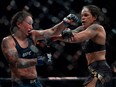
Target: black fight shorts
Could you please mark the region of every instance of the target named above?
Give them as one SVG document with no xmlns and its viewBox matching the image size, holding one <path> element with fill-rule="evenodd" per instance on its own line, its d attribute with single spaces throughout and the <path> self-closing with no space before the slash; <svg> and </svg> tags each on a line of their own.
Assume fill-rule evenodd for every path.
<svg viewBox="0 0 116 87">
<path fill-rule="evenodd" d="M 88 82 L 91 82 L 95 76 L 97 79 L 98 79 L 96 83 L 96 87 L 111 87 L 112 73 L 112 72 L 109 66 L 105 60 L 99 60 L 101 61 L 96 61 L 92 63 L 89 65 L 88 64 L 88 69 L 90 73 L 90 74 L 86 80 L 85 81 L 83 85 L 86 86 L 88 84 L 90 83 Z"/>
</svg>

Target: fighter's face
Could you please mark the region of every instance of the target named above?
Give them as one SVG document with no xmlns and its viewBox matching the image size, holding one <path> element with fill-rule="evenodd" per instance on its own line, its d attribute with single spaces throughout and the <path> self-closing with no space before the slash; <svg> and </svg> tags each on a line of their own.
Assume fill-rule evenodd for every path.
<svg viewBox="0 0 116 87">
<path fill-rule="evenodd" d="M 20 26 L 18 26 L 20 31 L 24 34 L 28 36 L 30 30 L 31 31 L 33 29 L 32 24 L 33 24 L 33 20 L 31 16 L 27 16 L 19 25 Z"/>
<path fill-rule="evenodd" d="M 92 16 L 92 15 L 89 10 L 88 8 L 83 8 L 81 12 L 81 19 L 82 25 L 86 28 L 90 25 L 94 23 L 96 19 L 96 17 Z"/>
</svg>

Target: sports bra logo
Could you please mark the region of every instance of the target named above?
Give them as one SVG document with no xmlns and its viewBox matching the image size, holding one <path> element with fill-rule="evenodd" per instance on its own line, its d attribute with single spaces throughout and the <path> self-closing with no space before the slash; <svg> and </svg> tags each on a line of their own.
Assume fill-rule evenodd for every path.
<svg viewBox="0 0 116 87">
<path fill-rule="evenodd" d="M 31 51 L 27 52 L 26 52 L 22 54 L 22 57 L 27 57 L 25 56 L 31 55 Z"/>
</svg>

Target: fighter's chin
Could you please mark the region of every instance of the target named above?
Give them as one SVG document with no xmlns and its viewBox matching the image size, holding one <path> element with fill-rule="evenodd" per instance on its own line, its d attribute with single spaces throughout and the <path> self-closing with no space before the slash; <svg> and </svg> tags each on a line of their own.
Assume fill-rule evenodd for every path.
<svg viewBox="0 0 116 87">
<path fill-rule="evenodd" d="M 27 32 L 27 36 L 29 36 L 30 35 L 32 30 L 30 30 Z"/>
<path fill-rule="evenodd" d="M 26 36 L 30 36 L 30 33 L 27 33 Z"/>
<path fill-rule="evenodd" d="M 29 36 L 28 32 L 26 35 L 27 36 Z"/>
<path fill-rule="evenodd" d="M 88 27 L 84 24 L 81 25 L 85 28 Z"/>
</svg>

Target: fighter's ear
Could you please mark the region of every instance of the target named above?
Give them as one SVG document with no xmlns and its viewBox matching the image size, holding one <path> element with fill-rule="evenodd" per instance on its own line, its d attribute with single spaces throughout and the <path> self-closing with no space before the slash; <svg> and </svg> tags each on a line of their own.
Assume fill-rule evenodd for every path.
<svg viewBox="0 0 116 87">
<path fill-rule="evenodd" d="M 98 18 L 98 16 L 93 16 L 93 20 L 96 21 Z"/>
<path fill-rule="evenodd" d="M 21 23 L 17 21 L 16 23 L 17 27 L 21 27 L 20 26 Z"/>
<path fill-rule="evenodd" d="M 19 17 L 17 20 L 16 25 L 19 26 L 23 20 L 23 17 Z"/>
</svg>

